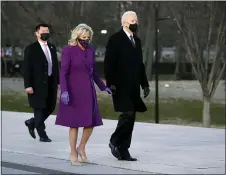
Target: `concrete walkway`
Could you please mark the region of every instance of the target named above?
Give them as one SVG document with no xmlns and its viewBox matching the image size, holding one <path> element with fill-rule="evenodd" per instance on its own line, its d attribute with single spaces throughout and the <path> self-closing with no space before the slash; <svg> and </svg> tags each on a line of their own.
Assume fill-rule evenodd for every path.
<svg viewBox="0 0 226 175">
<path fill-rule="evenodd" d="M 140 160 L 136 162 L 132 162 L 118 161 L 112 156 L 108 147 L 109 137 L 116 127 L 117 121 L 108 120 L 104 120 L 104 125 L 100 127 L 95 128 L 94 132 L 87 146 L 87 155 L 93 164 L 85 164 L 80 167 L 71 167 L 68 159 L 69 155 L 68 132 L 68 128 L 61 127 L 55 125 L 55 116 L 51 116 L 46 122 L 48 135 L 54 141 L 50 143 L 42 143 L 31 138 L 28 133 L 27 129 L 24 125 L 24 121 L 33 115 L 28 113 L 3 112 L 2 113 L 2 160 L 7 166 L 1 171 L 9 171 L 9 166 L 14 167 L 18 164 L 54 170 L 53 171 L 88 174 L 142 174 L 154 173 L 171 174 L 225 174 L 225 129 L 209 129 L 203 128 L 168 125 L 140 123 L 136 123 L 134 130 L 132 145 L 130 151 L 133 156 Z M 18 168 L 23 172 L 24 168 Z M 29 171 L 36 173 L 37 171 Z M 80 131 L 79 140 L 81 135 Z"/>
</svg>

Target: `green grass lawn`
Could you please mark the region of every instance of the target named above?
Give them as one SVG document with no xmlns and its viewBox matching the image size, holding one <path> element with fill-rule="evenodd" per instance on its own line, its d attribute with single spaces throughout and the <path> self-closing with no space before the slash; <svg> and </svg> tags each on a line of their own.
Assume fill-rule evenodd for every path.
<svg viewBox="0 0 226 175">
<path fill-rule="evenodd" d="M 159 113 L 160 123 L 178 124 L 183 125 L 190 125 L 201 126 L 202 116 L 202 101 L 191 101 L 179 99 L 171 99 L 169 100 L 160 100 L 160 109 Z M 27 97 L 22 94 L 18 93 L 3 93 L 2 96 L 1 106 L 2 104 L 2 110 L 9 111 L 28 112 L 32 112 L 31 108 L 28 105 Z M 211 104 L 211 110 L 212 122 L 211 120 L 212 127 L 219 127 L 221 128 L 225 126 L 225 108 L 224 104 Z M 112 103 L 111 98 L 101 97 L 98 101 L 101 113 L 104 119 L 118 119 L 119 113 L 114 112 Z M 144 113 L 137 113 L 137 121 L 144 122 L 154 122 L 154 104 L 151 103 L 147 105 L 148 111 Z M 54 113 L 56 113 L 57 107 Z"/>
</svg>

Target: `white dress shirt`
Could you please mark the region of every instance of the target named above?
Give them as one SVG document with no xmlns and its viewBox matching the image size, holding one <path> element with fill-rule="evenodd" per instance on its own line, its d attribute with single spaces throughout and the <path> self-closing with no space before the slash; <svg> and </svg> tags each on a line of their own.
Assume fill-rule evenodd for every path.
<svg viewBox="0 0 226 175">
<path fill-rule="evenodd" d="M 131 41 L 130 35 L 131 36 L 133 37 L 133 34 L 131 34 L 125 30 L 123 28 L 124 33 L 125 32 L 129 39 Z M 133 39 L 134 44 L 135 42 L 134 37 Z"/>
<path fill-rule="evenodd" d="M 51 63 L 52 63 L 52 59 L 50 50 L 47 44 L 47 42 L 43 43 L 45 42 L 38 41 L 41 46 L 42 49 L 45 54 L 45 45 L 47 45 L 47 49 Z"/>
</svg>

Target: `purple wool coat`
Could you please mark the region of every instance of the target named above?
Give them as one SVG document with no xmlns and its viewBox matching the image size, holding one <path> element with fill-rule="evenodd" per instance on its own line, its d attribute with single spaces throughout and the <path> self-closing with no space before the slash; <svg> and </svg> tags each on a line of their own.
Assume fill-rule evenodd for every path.
<svg viewBox="0 0 226 175">
<path fill-rule="evenodd" d="M 79 46 L 65 46 L 62 51 L 61 67 L 60 72 L 60 83 L 61 93 L 67 91 L 68 91 L 69 95 L 69 104 L 67 105 L 63 104 L 60 100 L 55 124 L 68 127 L 93 127 L 103 125 L 99 110 L 94 83 L 95 82 L 102 92 L 106 87 L 101 79 L 95 68 L 95 53 L 93 48 L 89 47 L 85 50 L 81 50 Z"/>
</svg>

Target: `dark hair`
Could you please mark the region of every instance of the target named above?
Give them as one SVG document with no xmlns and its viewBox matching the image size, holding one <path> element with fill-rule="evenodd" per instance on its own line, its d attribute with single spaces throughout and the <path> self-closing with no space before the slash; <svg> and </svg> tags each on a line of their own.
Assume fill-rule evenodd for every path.
<svg viewBox="0 0 226 175">
<path fill-rule="evenodd" d="M 35 31 L 37 31 L 41 28 L 39 27 L 48 27 L 49 29 L 49 25 L 42 23 L 43 24 L 39 24 L 35 27 Z"/>
</svg>

